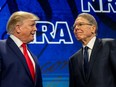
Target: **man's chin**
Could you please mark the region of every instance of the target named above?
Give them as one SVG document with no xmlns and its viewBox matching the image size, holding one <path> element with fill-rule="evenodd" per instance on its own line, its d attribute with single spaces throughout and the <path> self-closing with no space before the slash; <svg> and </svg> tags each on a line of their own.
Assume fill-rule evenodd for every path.
<svg viewBox="0 0 116 87">
<path fill-rule="evenodd" d="M 81 37 L 77 37 L 76 36 L 77 40 L 81 41 L 83 39 Z"/>
<path fill-rule="evenodd" d="M 35 39 L 33 38 L 28 41 L 31 42 Z"/>
<path fill-rule="evenodd" d="M 35 39 L 30 40 L 33 41 Z"/>
</svg>

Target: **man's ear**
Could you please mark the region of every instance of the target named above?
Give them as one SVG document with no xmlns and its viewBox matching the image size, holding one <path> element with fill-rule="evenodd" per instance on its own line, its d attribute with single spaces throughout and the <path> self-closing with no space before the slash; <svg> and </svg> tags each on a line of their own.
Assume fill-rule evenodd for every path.
<svg viewBox="0 0 116 87">
<path fill-rule="evenodd" d="M 94 34 L 96 33 L 96 26 L 94 25 L 92 25 L 91 29 L 91 33 Z"/>
<path fill-rule="evenodd" d="M 15 27 L 15 29 L 18 35 L 21 31 L 20 25 L 17 24 Z"/>
</svg>

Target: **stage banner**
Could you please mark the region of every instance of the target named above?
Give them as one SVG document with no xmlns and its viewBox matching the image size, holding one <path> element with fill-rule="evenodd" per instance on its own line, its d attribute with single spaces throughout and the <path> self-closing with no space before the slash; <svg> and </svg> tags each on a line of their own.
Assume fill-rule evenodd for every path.
<svg viewBox="0 0 116 87">
<path fill-rule="evenodd" d="M 73 32 L 73 25 L 76 18 L 78 14 L 83 13 L 89 13 L 93 15 L 96 19 L 98 23 L 98 31 L 97 37 L 102 38 L 116 38 L 116 0 L 1 0 L 0 3 L 0 39 L 6 39 L 8 36 L 6 30 L 6 24 L 8 19 L 13 12 L 18 11 L 24 11 L 31 12 L 37 15 L 40 19 L 39 21 L 36 21 L 37 25 L 37 31 L 34 37 L 35 38 L 33 42 L 29 43 L 29 47 L 33 53 L 37 56 L 39 63 L 41 67 L 43 82 L 44 87 L 68 87 L 69 85 L 69 80 L 68 61 L 70 56 L 71 56 L 81 48 L 81 43 L 78 41 L 76 39 Z"/>
</svg>

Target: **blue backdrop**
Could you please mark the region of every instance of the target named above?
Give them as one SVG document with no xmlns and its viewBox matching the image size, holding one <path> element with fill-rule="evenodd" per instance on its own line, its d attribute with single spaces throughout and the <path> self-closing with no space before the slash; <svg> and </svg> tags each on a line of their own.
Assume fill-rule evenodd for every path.
<svg viewBox="0 0 116 87">
<path fill-rule="evenodd" d="M 74 21 L 79 13 L 86 12 L 91 14 L 97 19 L 98 23 L 98 35 L 96 35 L 100 38 L 116 38 L 116 1 L 114 0 L 1 0 L 0 3 L 0 39 L 4 39 L 7 38 L 6 28 L 6 24 L 9 17 L 13 12 L 21 10 L 31 12 L 35 14 L 40 17 L 41 21 L 37 21 L 37 26 L 38 30 L 35 36 L 35 40 L 31 43 L 29 45 L 30 48 L 37 57 L 41 67 L 43 80 L 44 87 L 68 87 L 69 83 L 68 82 L 69 79 L 68 74 L 68 63 L 69 57 L 81 48 L 81 44 L 76 40 L 73 33 L 72 28 Z"/>
</svg>

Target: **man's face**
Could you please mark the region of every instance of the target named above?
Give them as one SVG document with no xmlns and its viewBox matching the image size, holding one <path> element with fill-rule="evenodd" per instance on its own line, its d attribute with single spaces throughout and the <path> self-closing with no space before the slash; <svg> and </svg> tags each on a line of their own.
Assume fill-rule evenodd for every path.
<svg viewBox="0 0 116 87">
<path fill-rule="evenodd" d="M 82 41 L 87 41 L 91 39 L 93 36 L 94 35 L 91 33 L 95 33 L 95 29 L 92 24 L 91 24 L 85 19 L 81 17 L 79 17 L 75 20 L 74 27 L 74 32 L 75 36 L 77 39 L 78 40 L 84 42 Z"/>
<path fill-rule="evenodd" d="M 34 40 L 34 35 L 37 30 L 35 21 L 30 19 L 27 19 L 23 21 L 22 25 L 20 25 L 20 34 L 18 38 L 25 43 L 28 43 Z"/>
</svg>

